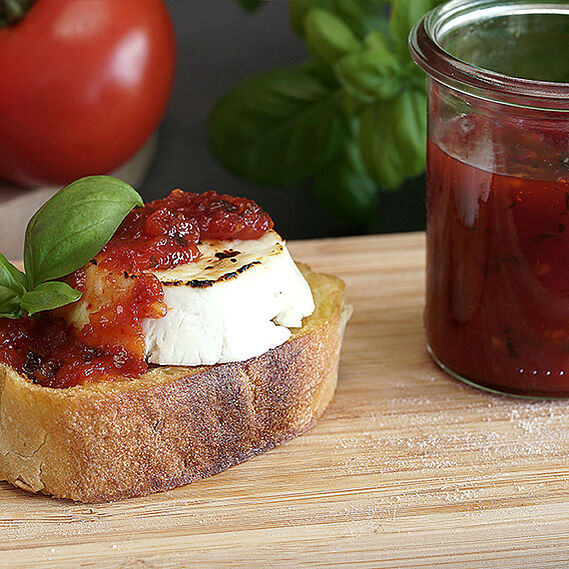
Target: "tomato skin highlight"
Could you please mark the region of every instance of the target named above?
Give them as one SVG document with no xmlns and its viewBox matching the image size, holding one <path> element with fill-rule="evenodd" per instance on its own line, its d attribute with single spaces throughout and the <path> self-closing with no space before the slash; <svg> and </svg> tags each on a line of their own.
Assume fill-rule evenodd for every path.
<svg viewBox="0 0 569 569">
<path fill-rule="evenodd" d="M 82 176 L 107 173 L 127 160 L 147 141 L 161 120 L 167 105 L 173 81 L 175 64 L 175 37 L 168 12 L 162 0 L 36 0 L 22 20 L 0 31 L 0 177 L 23 185 L 64 184 Z"/>
</svg>

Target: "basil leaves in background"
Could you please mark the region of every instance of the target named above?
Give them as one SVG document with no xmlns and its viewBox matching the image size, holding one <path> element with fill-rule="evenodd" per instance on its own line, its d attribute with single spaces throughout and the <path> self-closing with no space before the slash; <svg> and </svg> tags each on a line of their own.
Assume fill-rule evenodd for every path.
<svg viewBox="0 0 569 569">
<path fill-rule="evenodd" d="M 420 175 L 424 169 L 426 158 L 426 102 L 424 94 L 416 90 L 406 89 L 397 97 L 390 99 L 380 99 L 366 107 L 361 117 L 361 125 L 358 140 L 360 151 L 368 173 L 377 184 L 386 191 L 395 190 L 403 183 L 404 179 Z"/>
<path fill-rule="evenodd" d="M 18 318 L 26 311 L 30 316 L 41 311 L 54 309 L 78 300 L 82 294 L 64 282 L 55 280 L 69 274 L 83 266 L 100 251 L 113 235 L 120 224 L 134 207 L 143 205 L 143 200 L 131 186 L 120 180 L 109 176 L 90 176 L 75 181 L 58 192 L 36 212 L 27 226 L 24 248 L 25 274 L 19 270 L 0 254 L 0 317 Z"/>
<path fill-rule="evenodd" d="M 209 129 L 211 146 L 215 154 L 225 167 L 242 177 L 261 184 L 295 184 L 312 175 L 338 152 L 347 130 L 346 118 L 341 111 L 342 104 L 341 91 L 329 90 L 307 72 L 301 69 L 281 69 L 268 72 L 246 80 L 233 89 L 231 93 L 221 100 L 210 120 Z"/>
<path fill-rule="evenodd" d="M 233 88 L 218 102 L 209 119 L 208 131 L 210 147 L 216 159 L 237 176 L 253 182 L 269 186 L 294 185 L 307 178 L 312 178 L 314 193 L 326 208 L 353 227 L 364 228 L 372 223 L 379 192 L 396 190 L 406 179 L 420 175 L 425 167 L 426 141 L 426 99 L 424 74 L 412 61 L 407 46 L 408 33 L 418 19 L 442 0 L 288 0 L 291 28 L 304 39 L 311 60 L 294 68 L 273 70 L 247 79 Z M 237 0 L 243 5 L 258 7 L 262 3 Z"/>
</svg>

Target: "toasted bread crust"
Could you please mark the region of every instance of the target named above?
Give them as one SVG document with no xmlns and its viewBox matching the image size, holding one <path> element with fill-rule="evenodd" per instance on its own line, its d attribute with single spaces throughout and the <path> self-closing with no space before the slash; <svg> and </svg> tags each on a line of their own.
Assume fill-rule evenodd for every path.
<svg viewBox="0 0 569 569">
<path fill-rule="evenodd" d="M 0 478 L 26 490 L 84 502 L 106 501 L 149 494 L 179 486 L 216 473 L 272 448 L 310 428 L 322 414 L 334 395 L 342 333 L 350 311 L 343 305 L 344 285 L 337 277 L 315 273 L 302 266 L 315 298 L 317 309 L 286 343 L 258 357 L 242 362 L 188 368 L 159 365 L 138 379 L 84 385 L 65 389 L 52 389 L 35 385 L 6 366 L 0 365 Z"/>
</svg>

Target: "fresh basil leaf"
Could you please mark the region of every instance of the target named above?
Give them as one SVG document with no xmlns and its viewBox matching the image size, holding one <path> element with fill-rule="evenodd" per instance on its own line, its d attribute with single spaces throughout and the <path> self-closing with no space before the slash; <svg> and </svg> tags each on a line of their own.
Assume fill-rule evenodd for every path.
<svg viewBox="0 0 569 569">
<path fill-rule="evenodd" d="M 366 105 L 360 100 L 354 96 L 349 93 L 345 92 L 343 102 L 344 109 L 348 117 L 353 118 L 358 118 Z"/>
<path fill-rule="evenodd" d="M 238 4 L 242 6 L 243 8 L 249 12 L 254 12 L 259 9 L 262 5 L 266 3 L 267 0 L 236 0 Z"/>
<path fill-rule="evenodd" d="M 143 205 L 142 198 L 131 186 L 120 180 L 109 176 L 90 176 L 75 181 L 58 192 L 36 212 L 27 226 L 24 249 L 24 264 L 32 289 L 42 282 L 62 277 L 81 267 L 97 254 L 110 239 L 127 214 L 137 205 Z"/>
<path fill-rule="evenodd" d="M 58 308 L 76 301 L 81 297 L 81 293 L 64 282 L 58 281 L 49 281 L 41 284 L 31 291 L 25 293 L 21 298 L 21 307 L 31 316 L 39 312 Z"/>
<path fill-rule="evenodd" d="M 15 319 L 20 318 L 23 314 L 20 304 L 21 297 L 19 295 L 9 294 L 9 292 L 5 290 L 0 290 L 0 318 L 6 318 Z"/>
<path fill-rule="evenodd" d="M 298 69 L 312 77 L 326 89 L 330 91 L 338 90 L 340 89 L 340 85 L 330 65 L 321 60 L 312 59 L 297 66 Z"/>
<path fill-rule="evenodd" d="M 0 253 L 0 317 L 17 318 L 23 314 L 20 305 L 20 298 L 27 290 L 27 277 L 13 265 Z"/>
<path fill-rule="evenodd" d="M 338 61 L 334 67 L 337 78 L 345 91 L 363 103 L 371 103 L 378 99 L 389 99 L 394 97 L 402 90 L 401 68 L 396 58 L 389 53 L 372 50 L 347 55 Z"/>
<path fill-rule="evenodd" d="M 9 262 L 4 255 L 0 253 L 0 287 L 9 288 L 22 294 L 27 291 L 28 283 L 26 275 Z"/>
<path fill-rule="evenodd" d="M 348 139 L 339 153 L 314 176 L 312 188 L 315 195 L 323 205 L 327 209 L 338 218 L 347 222 L 350 226 L 363 229 L 369 226 L 373 220 L 378 192 L 377 185 L 369 176 L 363 163 L 359 149 L 354 140 Z"/>
<path fill-rule="evenodd" d="M 343 23 L 340 19 L 327 10 L 317 8 L 309 11 L 304 21 L 305 31 L 305 38 L 308 49 L 313 55 L 324 60 L 330 64 L 334 64 L 337 60 L 345 55 L 361 49 L 362 45 L 348 26 Z"/>
<path fill-rule="evenodd" d="M 9 288 L 0 285 L 0 317 L 5 318 L 19 318 L 22 314 L 20 303 L 21 293 Z"/>
<path fill-rule="evenodd" d="M 408 37 L 412 27 L 421 19 L 424 14 L 444 0 L 392 0 L 391 13 L 389 23 L 389 27 L 394 46 L 398 52 L 410 58 L 408 48 Z"/>
<path fill-rule="evenodd" d="M 345 24 L 349 26 L 359 39 L 363 39 L 366 35 L 375 30 L 388 34 L 388 21 L 386 13 L 386 7 L 389 3 L 389 0 L 333 0 L 333 10 L 335 14 L 343 20 Z"/>
<path fill-rule="evenodd" d="M 213 110 L 209 120 L 208 131 L 210 147 L 215 157 L 229 170 L 241 177 L 260 184 L 277 185 L 293 185 L 311 175 L 337 152 L 346 134 L 346 119 L 342 106 L 342 91 L 327 89 L 309 73 L 300 69 L 278 69 L 254 76 L 240 83 L 225 95 Z"/>
<path fill-rule="evenodd" d="M 409 87 L 420 91 L 426 95 L 427 87 L 426 76 L 422 69 L 417 66 L 413 63 L 410 64 L 414 66 L 406 70 L 405 74 L 404 79 L 405 84 Z"/>
<path fill-rule="evenodd" d="M 392 50 L 387 36 L 388 35 L 380 31 L 376 30 L 366 35 L 364 39 L 364 45 L 366 49 L 375 53 L 380 57 L 387 56 L 393 56 Z"/>
<path fill-rule="evenodd" d="M 314 8 L 320 8 L 329 10 L 333 9 L 333 5 L 332 0 L 290 0 L 288 6 L 290 23 L 293 30 L 297 35 L 302 37 L 304 36 L 305 26 L 304 21 L 308 13 Z"/>
<path fill-rule="evenodd" d="M 399 188 L 405 179 L 417 176 L 424 170 L 426 158 L 426 96 L 418 90 L 407 89 L 394 99 L 377 101 L 362 113 L 359 137 L 359 145 L 364 163 L 370 176 L 382 189 L 393 190 Z"/>
<path fill-rule="evenodd" d="M 297 35 L 304 37 L 305 25 L 304 21 L 309 11 L 315 8 L 320 8 L 330 11 L 343 21 L 354 33 L 358 38 L 362 39 L 373 30 L 379 30 L 388 34 L 389 28 L 386 7 L 391 0 L 289 0 L 289 16 L 292 29 Z"/>
</svg>

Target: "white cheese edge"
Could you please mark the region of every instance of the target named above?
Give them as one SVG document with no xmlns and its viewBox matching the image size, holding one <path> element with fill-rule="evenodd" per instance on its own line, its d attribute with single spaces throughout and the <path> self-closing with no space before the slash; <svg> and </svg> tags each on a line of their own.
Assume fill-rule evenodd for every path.
<svg viewBox="0 0 569 569">
<path fill-rule="evenodd" d="M 284 243 L 275 232 L 269 232 L 259 240 L 223 242 L 205 247 L 211 249 L 197 264 L 193 263 L 171 270 L 155 273 L 162 282 L 183 279 L 209 278 L 202 270 L 211 261 L 211 250 L 231 248 L 245 252 L 236 269 L 252 260 L 257 261 L 235 277 L 204 287 L 192 287 L 183 283 L 176 286 L 164 286 L 165 293 L 164 300 L 168 307 L 167 315 L 159 319 L 144 319 L 143 324 L 148 362 L 156 364 L 195 366 L 246 360 L 260 355 L 285 342 L 291 335 L 289 328 L 301 326 L 303 318 L 313 313 L 315 307 L 310 287 L 298 269 Z"/>
</svg>

